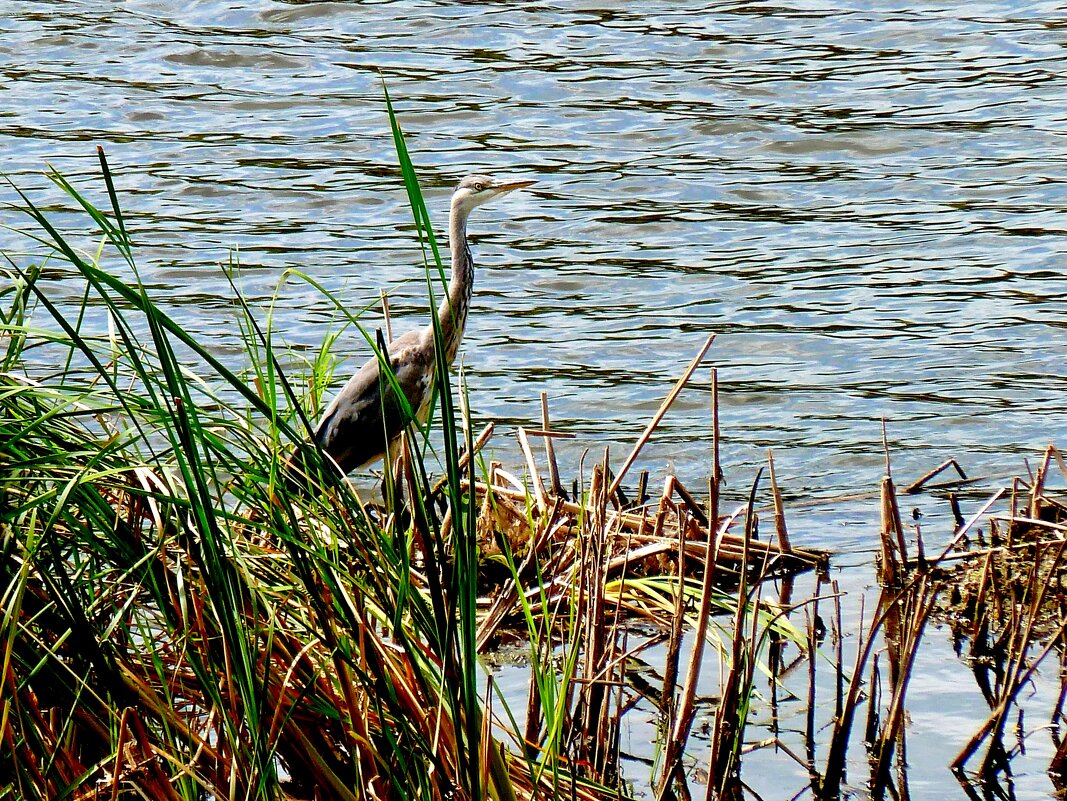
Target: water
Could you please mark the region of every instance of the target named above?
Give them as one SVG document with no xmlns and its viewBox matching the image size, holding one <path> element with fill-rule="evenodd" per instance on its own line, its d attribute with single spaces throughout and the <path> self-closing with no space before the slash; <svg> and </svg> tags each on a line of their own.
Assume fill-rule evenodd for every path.
<svg viewBox="0 0 1067 801">
<path fill-rule="evenodd" d="M 1057 2 L 744 3 L 549 3 L 13 2 L 0 7 L 0 170 L 47 205 L 61 202 L 39 173 L 50 162 L 102 201 L 94 145 L 106 147 L 133 230 L 145 279 L 188 329 L 235 359 L 235 330 L 221 263 L 239 247 L 242 287 L 253 301 L 268 302 L 284 269 L 299 268 L 361 307 L 389 288 L 397 331 L 426 322 L 421 262 L 397 171 L 382 96 L 383 76 L 395 101 L 440 230 L 454 181 L 472 171 L 492 171 L 538 180 L 535 188 L 477 212 L 471 226 L 479 274 L 464 355 L 475 411 L 508 425 L 537 421 L 539 391 L 548 391 L 555 424 L 579 437 L 561 449 L 568 475 L 584 449 L 610 447 L 617 463 L 708 333 L 718 334 L 709 358 L 720 368 L 725 465 L 738 493 L 773 446 L 780 484 L 792 501 L 875 489 L 882 470 L 881 419 L 885 419 L 898 476 L 913 477 L 952 455 L 973 475 L 1003 476 L 1067 431 L 1063 394 L 1067 381 L 1067 111 L 1067 14 Z M 667 464 L 696 486 L 707 472 L 709 401 L 705 372 L 670 413 L 640 463 L 659 475 Z M 872 540 L 867 501 L 795 523 L 799 541 L 847 551 L 854 565 L 866 564 Z M 276 326 L 294 346 L 317 345 L 332 313 L 317 294 L 292 281 L 281 290 Z M 339 377 L 369 355 L 357 333 L 339 343 L 348 356 Z M 518 451 L 502 436 L 494 447 L 502 460 L 518 465 Z M 27 243 L 0 229 L 0 249 L 16 255 Z M 57 209 L 60 218 L 86 232 L 84 222 Z M 56 277 L 56 297 L 75 291 Z M 5 209 L 2 224 L 24 225 Z"/>
</svg>

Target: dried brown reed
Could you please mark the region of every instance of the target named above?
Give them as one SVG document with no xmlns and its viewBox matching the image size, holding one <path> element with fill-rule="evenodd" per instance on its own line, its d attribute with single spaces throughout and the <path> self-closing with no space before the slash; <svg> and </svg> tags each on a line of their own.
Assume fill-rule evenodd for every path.
<svg viewBox="0 0 1067 801">
<path fill-rule="evenodd" d="M 1038 470 L 1029 482 L 1013 481 L 1010 508 L 1005 515 L 990 511 L 1006 492 L 998 489 L 969 519 L 964 519 L 956 495 L 948 496 L 956 529 L 950 542 L 933 560 L 924 557 L 919 527 L 914 526 L 918 556 L 910 561 L 896 493 L 889 468 L 881 486 L 881 532 L 879 550 L 879 574 L 883 590 L 870 624 L 861 636 L 842 708 L 834 718 L 826 763 L 817 795 L 824 800 L 840 797 L 849 739 L 856 708 L 863 702 L 862 677 L 870 664 L 866 737 L 870 758 L 870 785 L 873 798 L 906 793 L 906 786 L 893 790 L 889 785 L 894 751 L 899 751 L 898 770 L 903 770 L 905 696 L 927 620 L 936 613 L 950 622 L 970 644 L 975 673 L 990 707 L 990 715 L 950 765 L 962 782 L 970 782 L 964 767 L 985 743 L 987 749 L 976 779 L 986 784 L 1006 769 L 1013 752 L 1002 742 L 1006 726 L 1020 692 L 1049 653 L 1064 643 L 1065 618 L 1062 579 L 1067 567 L 1064 559 L 1067 505 L 1044 489 L 1051 465 L 1058 462 L 1067 477 L 1067 468 L 1055 447 L 1048 446 Z M 970 481 L 955 460 L 949 459 L 908 486 L 905 492 L 917 492 L 943 471 L 953 466 L 961 479 L 939 486 L 948 489 Z M 888 692 L 884 689 L 880 661 L 873 650 L 880 637 L 885 642 L 888 667 Z M 1061 740 L 1049 771 L 1062 782 L 1066 747 Z M 984 523 L 989 529 L 989 547 L 970 547 L 970 537 Z M 1060 696 L 1067 699 L 1067 683 Z"/>
<path fill-rule="evenodd" d="M 723 586 L 735 588 L 733 643 L 727 655 L 734 676 L 730 703 L 720 704 L 715 742 L 729 743 L 714 760 L 728 766 L 723 775 L 737 776 L 746 701 L 760 642 L 774 626 L 744 626 L 749 611 L 761 605 L 757 588 L 766 577 L 785 576 L 826 564 L 827 553 L 792 547 L 785 532 L 784 513 L 776 482 L 773 486 L 777 542 L 756 539 L 755 486 L 749 504 L 724 517 L 719 514 L 718 383 L 712 371 L 713 462 L 707 507 L 703 507 L 675 476 L 666 476 L 660 496 L 646 503 L 647 472 L 642 474 L 628 504 L 620 482 L 711 344 L 710 338 L 661 405 L 614 479 L 607 454 L 593 469 L 585 495 L 571 500 L 563 492 L 551 442 L 561 434 L 550 430 L 547 400 L 542 396 L 541 431 L 518 430 L 516 435 L 526 468 L 525 481 L 493 464 L 474 488 L 480 506 L 479 529 L 485 551 L 514 557 L 514 573 L 482 601 L 485 613 L 478 630 L 479 647 L 488 647 L 515 619 L 519 608 L 534 619 L 559 619 L 559 610 L 573 601 L 581 658 L 576 663 L 575 688 L 569 688 L 564 721 L 568 759 L 583 765 L 592 777 L 609 783 L 617 774 L 619 716 L 626 705 L 623 688 L 635 691 L 624 665 L 635 653 L 626 649 L 626 624 L 640 618 L 665 630 L 668 643 L 661 689 L 642 687 L 637 691 L 662 708 L 664 753 L 657 793 L 660 798 L 670 797 L 675 786 L 684 786 L 681 759 L 697 706 L 696 686 L 704 663 L 704 648 L 715 595 Z M 539 683 L 532 682 L 524 735 L 528 744 L 543 742 L 548 721 Z M 693 647 L 679 685 L 681 642 L 687 621 L 693 628 Z M 671 600 L 649 591 L 647 581 L 668 578 Z M 547 662 L 552 655 L 542 628 L 535 661 Z M 543 458 L 533 445 L 535 436 L 544 442 Z M 733 533 L 743 519 L 744 533 Z"/>
</svg>

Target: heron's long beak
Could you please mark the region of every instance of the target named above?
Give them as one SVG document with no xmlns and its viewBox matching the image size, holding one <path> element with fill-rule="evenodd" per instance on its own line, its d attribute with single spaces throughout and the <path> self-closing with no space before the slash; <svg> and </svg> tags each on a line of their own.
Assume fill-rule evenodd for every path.
<svg viewBox="0 0 1067 801">
<path fill-rule="evenodd" d="M 536 182 L 532 180 L 523 180 L 519 181 L 510 181 L 498 184 L 495 188 L 497 192 L 501 194 L 522 188 L 529 187 Z"/>
</svg>

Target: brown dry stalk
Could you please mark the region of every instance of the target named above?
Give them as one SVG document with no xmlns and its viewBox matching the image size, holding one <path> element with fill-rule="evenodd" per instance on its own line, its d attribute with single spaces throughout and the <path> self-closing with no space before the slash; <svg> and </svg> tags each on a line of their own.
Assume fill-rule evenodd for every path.
<svg viewBox="0 0 1067 801">
<path fill-rule="evenodd" d="M 654 431 L 700 364 L 715 338 L 713 333 L 707 339 L 702 347 L 678 380 L 648 424 L 629 455 L 618 472 L 607 493 L 608 497 L 613 497 L 626 474 Z"/>
<path fill-rule="evenodd" d="M 783 501 L 777 482 L 772 450 L 768 448 L 767 453 L 768 465 L 772 494 L 774 514 L 775 529 L 780 549 L 785 552 L 791 552 L 791 548 L 785 518 Z"/>
<path fill-rule="evenodd" d="M 903 535 L 903 527 L 896 496 L 894 483 L 888 472 L 883 478 L 881 484 L 881 517 L 880 550 L 881 558 L 879 579 L 885 586 L 896 586 L 901 580 L 908 566 L 907 550 Z"/>
<path fill-rule="evenodd" d="M 556 459 L 552 436 L 548 435 L 550 428 L 547 393 L 543 390 L 540 394 L 541 412 L 541 423 L 544 434 L 544 443 L 552 492 L 557 498 L 563 494 L 563 490 L 560 480 L 558 465 Z"/>
<path fill-rule="evenodd" d="M 932 479 L 952 466 L 964 482 L 969 479 L 955 458 L 951 458 L 946 460 L 939 465 L 922 476 L 902 490 L 903 494 L 913 494 L 917 493 Z"/>
<path fill-rule="evenodd" d="M 683 639 L 684 623 L 685 596 L 682 590 L 686 576 L 686 560 L 684 554 L 684 528 L 680 526 L 678 532 L 678 554 L 677 569 L 678 591 L 676 595 L 673 616 L 670 622 L 670 630 L 665 660 L 661 698 L 661 707 L 665 715 L 664 732 L 670 732 L 674 724 L 677 705 L 675 695 L 681 646 Z M 665 483 L 664 493 L 661 499 L 661 509 L 669 502 L 669 494 L 672 482 L 670 476 Z"/>
<path fill-rule="evenodd" d="M 1032 487 L 1029 509 L 1029 517 L 1036 519 L 1040 517 L 1042 502 L 1042 494 L 1048 472 L 1053 456 L 1056 449 L 1050 444 L 1046 449 Z"/>
<path fill-rule="evenodd" d="M 895 599 L 886 619 L 886 637 L 890 667 L 891 694 L 883 724 L 873 744 L 872 783 L 876 796 L 889 780 L 889 768 L 893 757 L 894 745 L 902 729 L 904 717 L 904 702 L 915 659 L 925 626 L 934 607 L 936 592 L 925 575 L 903 598 Z M 874 704 L 873 698 L 870 704 L 873 710 Z"/>
<path fill-rule="evenodd" d="M 526 432 L 523 428 L 519 427 L 517 431 L 517 437 L 525 459 L 530 481 L 532 485 L 538 513 L 543 515 L 548 507 L 548 497 L 534 458 Z"/>
</svg>

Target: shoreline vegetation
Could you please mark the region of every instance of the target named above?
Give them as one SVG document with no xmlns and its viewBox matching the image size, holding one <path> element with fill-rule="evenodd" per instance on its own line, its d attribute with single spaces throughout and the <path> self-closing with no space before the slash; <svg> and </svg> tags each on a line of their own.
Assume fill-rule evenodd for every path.
<svg viewBox="0 0 1067 801">
<path fill-rule="evenodd" d="M 566 488 L 554 458 L 552 425 L 545 397 L 539 429 L 517 430 L 519 475 L 481 456 L 494 428 L 472 430 L 464 389 L 438 370 L 439 401 L 430 425 L 442 445 L 432 455 L 429 429 L 407 433 L 400 470 L 386 479 L 383 503 L 368 503 L 335 474 L 306 434 L 331 376 L 330 337 L 295 369 L 275 341 L 270 316 L 248 306 L 231 280 L 249 366 L 236 374 L 169 318 L 142 283 L 111 170 L 99 152 L 109 209 L 102 211 L 56 172 L 50 176 L 99 228 L 100 248 L 83 255 L 26 195 L 21 196 L 49 260 L 29 266 L 10 262 L 0 294 L 0 626 L 0 799 L 459 799 L 756 798 L 744 781 L 743 761 L 755 749 L 774 749 L 808 777 L 798 794 L 824 800 L 844 796 L 850 748 L 867 747 L 868 790 L 875 799 L 906 792 L 905 699 L 916 653 L 931 619 L 950 623 L 984 677 L 989 716 L 949 765 L 975 799 L 1011 773 L 1010 725 L 1022 689 L 1050 653 L 1063 660 L 1066 501 L 1047 486 L 1063 459 L 1051 445 L 1034 473 L 997 492 L 967 517 L 956 494 L 967 476 L 937 487 L 948 496 L 956 526 L 948 548 L 927 555 L 918 527 L 904 526 L 890 469 L 881 487 L 880 600 L 865 616 L 852 660 L 844 655 L 839 586 L 827 574 L 829 554 L 792 544 L 771 456 L 738 509 L 720 510 L 717 377 L 712 370 L 713 459 L 704 501 L 672 475 L 650 492 L 648 474 L 629 475 L 642 446 L 701 363 L 708 345 L 693 360 L 618 470 L 606 455 Z M 509 709 L 482 660 L 506 638 L 523 643 L 531 675 L 526 709 Z M 658 750 L 644 780 L 622 769 L 621 734 L 628 711 L 640 704 L 655 710 Z M 424 250 L 430 307 L 443 267 L 403 136 L 389 107 L 398 158 Z M 773 721 L 770 735 L 754 742 L 750 725 L 754 704 L 772 712 L 787 695 L 808 704 L 802 750 L 791 746 Z M 53 302 L 46 273 L 58 261 L 83 281 L 82 303 L 74 312 Z M 1067 786 L 1063 691 L 1049 719 L 1056 750 L 1048 774 L 1060 790 Z M 829 711 L 816 706 L 817 672 L 828 672 L 836 696 Z M 716 659 L 721 683 L 713 700 L 697 686 Z M 298 487 L 285 474 L 295 452 L 306 470 Z M 807 572 L 815 589 L 794 598 L 794 578 Z M 931 491 L 935 470 L 903 492 Z M 652 646 L 666 654 L 661 665 L 645 661 Z M 699 715 L 707 732 L 691 738 Z"/>
</svg>

